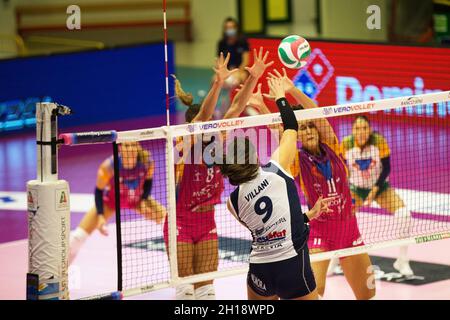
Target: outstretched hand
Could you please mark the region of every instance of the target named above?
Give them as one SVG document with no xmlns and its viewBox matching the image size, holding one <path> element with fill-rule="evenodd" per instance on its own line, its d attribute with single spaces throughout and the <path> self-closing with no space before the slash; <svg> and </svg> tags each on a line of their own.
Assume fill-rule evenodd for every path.
<svg viewBox="0 0 450 320">
<path fill-rule="evenodd" d="M 229 70 L 228 69 L 228 65 L 230 58 L 230 53 L 227 54 L 226 58 L 224 58 L 224 56 L 222 52 L 221 51 L 219 58 L 216 59 L 215 66 L 213 69 L 219 82 L 223 82 L 230 76 L 235 73 L 239 71 L 239 69 Z"/>
<path fill-rule="evenodd" d="M 276 100 L 280 99 L 285 97 L 285 90 L 281 79 L 277 78 L 270 78 L 268 81 L 269 88 L 271 93 L 271 96 Z"/>
<path fill-rule="evenodd" d="M 272 74 L 270 71 L 268 74 L 269 75 L 268 79 L 272 78 L 273 79 L 279 79 L 281 80 L 285 90 L 287 92 L 295 88 L 295 86 L 293 82 L 287 75 L 286 69 L 284 67 L 283 70 L 283 76 L 278 70 L 274 69 Z"/>
<path fill-rule="evenodd" d="M 266 69 L 274 64 L 274 61 L 267 62 L 269 51 L 264 52 L 264 51 L 263 47 L 260 47 L 259 54 L 256 49 L 253 50 L 254 56 L 254 63 L 251 68 L 250 66 L 245 68 L 250 74 L 252 76 L 256 78 L 260 78 L 264 73 Z"/>
<path fill-rule="evenodd" d="M 261 89 L 262 88 L 262 84 L 260 82 L 257 87 L 257 91 L 253 93 L 248 102 L 248 105 L 250 105 L 259 109 L 264 105 L 264 100 Z"/>
</svg>

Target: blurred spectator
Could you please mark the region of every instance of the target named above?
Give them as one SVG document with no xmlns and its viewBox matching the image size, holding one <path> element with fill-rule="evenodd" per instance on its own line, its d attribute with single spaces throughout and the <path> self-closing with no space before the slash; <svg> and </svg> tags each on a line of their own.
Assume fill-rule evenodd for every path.
<svg viewBox="0 0 450 320">
<path fill-rule="evenodd" d="M 229 68 L 230 70 L 238 68 L 240 71 L 227 79 L 227 86 L 231 89 L 244 82 L 248 75 L 247 71 L 245 69 L 249 63 L 249 45 L 246 38 L 242 35 L 240 26 L 237 20 L 231 17 L 225 19 L 223 26 L 223 35 L 218 44 L 217 57 L 222 51 L 225 57 L 229 52 L 231 56 L 229 63 Z"/>
<path fill-rule="evenodd" d="M 423 43 L 433 41 L 433 0 L 391 0 L 391 10 L 392 14 L 390 24 L 390 41 L 397 42 L 404 42 Z"/>
</svg>

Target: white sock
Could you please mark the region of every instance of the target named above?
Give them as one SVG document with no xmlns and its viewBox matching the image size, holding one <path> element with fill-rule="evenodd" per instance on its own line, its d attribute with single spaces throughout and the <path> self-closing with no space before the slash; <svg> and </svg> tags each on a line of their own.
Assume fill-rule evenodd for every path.
<svg viewBox="0 0 450 320">
<path fill-rule="evenodd" d="M 339 258 L 336 257 L 331 259 L 327 270 L 327 276 L 329 276 L 333 275 L 336 268 L 340 263 L 339 262 Z"/>
<path fill-rule="evenodd" d="M 376 295 L 375 295 L 368 300 L 376 300 Z"/>
<path fill-rule="evenodd" d="M 406 244 L 405 246 L 401 246 L 399 249 L 399 254 L 398 259 L 401 261 L 409 261 L 407 253 L 408 253 L 408 247 Z"/>
<path fill-rule="evenodd" d="M 195 298 L 194 285 L 190 284 L 184 284 L 176 287 L 176 300 L 195 300 Z"/>
<path fill-rule="evenodd" d="M 394 214 L 394 220 L 395 218 L 397 228 L 399 228 L 400 235 L 402 238 L 409 237 L 411 233 L 412 223 L 411 212 L 405 207 L 398 209 Z"/>
<path fill-rule="evenodd" d="M 213 284 L 209 284 L 204 286 L 203 286 L 196 289 L 195 292 L 196 300 L 215 300 L 215 291 L 214 286 Z"/>
<path fill-rule="evenodd" d="M 323 300 L 323 295 L 322 297 L 319 293 L 318 295 L 318 300 Z"/>
<path fill-rule="evenodd" d="M 77 255 L 80 249 L 84 243 L 87 239 L 89 235 L 85 230 L 80 227 L 78 227 L 70 234 L 69 247 L 69 264 L 71 264 Z"/>
</svg>

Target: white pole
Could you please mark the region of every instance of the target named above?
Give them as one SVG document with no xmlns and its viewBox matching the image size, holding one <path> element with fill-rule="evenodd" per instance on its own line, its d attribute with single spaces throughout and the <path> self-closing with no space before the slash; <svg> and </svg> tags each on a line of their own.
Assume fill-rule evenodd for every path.
<svg viewBox="0 0 450 320">
<path fill-rule="evenodd" d="M 57 118 L 55 114 L 53 125 L 51 121 L 52 114 L 56 112 L 57 105 L 53 103 L 37 103 L 36 114 L 36 129 L 37 151 L 37 180 L 44 182 L 53 182 L 58 180 L 57 167 L 57 157 L 52 155 L 52 148 L 50 144 L 52 137 L 52 132 L 54 137 L 57 137 Z"/>
<path fill-rule="evenodd" d="M 57 105 L 53 103 L 38 103 L 36 108 L 37 130 L 37 179 L 27 182 L 27 190 L 29 243 L 29 259 L 27 279 L 27 299 L 34 300 L 56 300 L 69 298 L 68 283 L 68 269 L 70 218 L 70 205 L 69 184 L 63 180 L 58 180 L 57 163 Z"/>
</svg>

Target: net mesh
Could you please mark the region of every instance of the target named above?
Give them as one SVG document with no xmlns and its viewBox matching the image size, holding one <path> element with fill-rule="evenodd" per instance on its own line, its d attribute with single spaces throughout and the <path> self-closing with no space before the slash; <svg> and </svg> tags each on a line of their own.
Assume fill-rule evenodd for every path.
<svg viewBox="0 0 450 320">
<path fill-rule="evenodd" d="M 166 145 L 165 140 L 149 140 L 138 142 L 130 142 L 119 144 L 118 150 L 119 162 L 119 186 L 115 188 L 120 190 L 120 221 L 122 270 L 118 271 L 122 273 L 122 289 L 136 288 L 148 284 L 167 282 L 170 276 L 166 250 L 163 239 L 163 224 L 167 209 Z M 144 199 L 144 182 L 151 179 L 152 187 L 148 197 Z"/>
<path fill-rule="evenodd" d="M 385 110 L 365 113 L 327 117 L 328 121 L 303 119 L 300 124 L 297 159 L 290 168 L 297 185 L 303 212 L 307 212 L 312 190 L 327 196 L 337 196 L 338 202 L 332 204 L 335 213 L 322 215 L 310 223 L 309 247 L 315 252 L 332 251 L 366 245 L 372 246 L 389 241 L 445 233 L 448 237 L 450 230 L 450 174 L 448 170 L 448 156 L 450 152 L 449 127 L 430 119 L 423 123 L 413 123 L 398 117 L 388 117 L 392 111 Z M 234 137 L 247 137 L 256 148 L 260 164 L 266 164 L 279 142 L 282 132 L 281 126 L 270 120 L 266 124 L 242 129 L 234 122 L 232 129 L 215 130 L 214 134 L 179 135 L 172 139 L 141 140 L 138 145 L 149 154 L 150 162 L 154 164 L 154 172 L 146 174 L 154 180 L 150 195 L 158 204 L 150 215 L 144 216 L 133 206 L 125 181 L 134 179 L 136 174 L 119 166 L 121 197 L 122 272 L 124 289 L 147 286 L 168 281 L 171 277 L 168 250 L 168 220 L 161 218 L 168 210 L 168 182 L 166 141 L 171 141 L 174 148 L 173 154 L 176 197 L 176 203 L 173 208 L 177 221 L 177 270 L 180 277 L 216 271 L 220 272 L 248 266 L 252 235 L 227 209 L 226 200 L 235 188 L 221 174 L 218 165 L 210 165 L 209 160 L 220 158 L 215 152 Z M 329 179 L 321 180 L 327 175 L 326 168 L 313 165 L 307 170 L 303 162 L 313 155 L 314 135 L 315 129 L 322 144 L 320 161 L 330 159 L 331 175 Z M 333 146 L 324 135 L 328 122 L 339 143 Z M 389 167 L 387 179 L 382 184 L 378 181 L 388 161 Z M 135 158 L 134 152 L 120 152 L 121 162 L 125 163 L 127 157 Z M 346 175 L 339 174 L 338 161 L 342 161 Z M 297 111 L 297 119 L 302 118 L 302 111 Z M 162 219 L 161 223 L 155 223 L 155 216 Z M 133 196 L 141 196 L 139 187 Z M 372 188 L 379 183 L 378 193 Z M 187 131 L 196 131 L 193 124 Z M 197 151 L 200 160 L 194 159 Z M 350 192 L 350 197 L 344 196 L 345 192 Z M 365 202 L 368 197 L 374 201 Z"/>
</svg>

